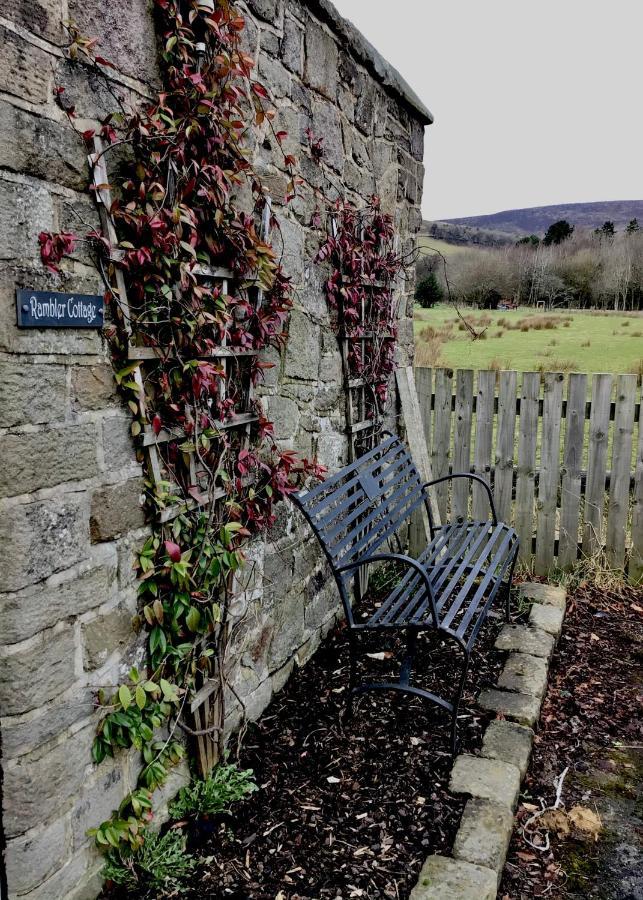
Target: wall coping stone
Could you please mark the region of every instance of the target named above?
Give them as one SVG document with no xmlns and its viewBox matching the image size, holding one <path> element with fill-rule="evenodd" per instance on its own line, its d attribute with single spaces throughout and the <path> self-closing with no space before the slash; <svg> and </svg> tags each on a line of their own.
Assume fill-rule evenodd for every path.
<svg viewBox="0 0 643 900">
<path fill-rule="evenodd" d="M 352 54 L 364 64 L 373 77 L 391 93 L 410 107 L 424 125 L 433 123 L 434 117 L 416 93 L 397 70 L 388 62 L 350 21 L 342 17 L 330 0 L 301 0 L 317 16 L 327 24 L 350 50 Z"/>
</svg>

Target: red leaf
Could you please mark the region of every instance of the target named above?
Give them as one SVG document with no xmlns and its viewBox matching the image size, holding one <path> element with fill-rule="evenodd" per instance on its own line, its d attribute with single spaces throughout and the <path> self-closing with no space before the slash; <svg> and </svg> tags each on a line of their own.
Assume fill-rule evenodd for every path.
<svg viewBox="0 0 643 900">
<path fill-rule="evenodd" d="M 162 421 L 160 416 L 158 413 L 153 416 L 152 426 L 156 436 L 160 433 L 162 426 Z"/>
<path fill-rule="evenodd" d="M 164 544 L 167 553 L 169 557 L 172 562 L 179 562 L 181 558 L 181 550 L 179 545 L 170 540 L 166 540 Z"/>
</svg>

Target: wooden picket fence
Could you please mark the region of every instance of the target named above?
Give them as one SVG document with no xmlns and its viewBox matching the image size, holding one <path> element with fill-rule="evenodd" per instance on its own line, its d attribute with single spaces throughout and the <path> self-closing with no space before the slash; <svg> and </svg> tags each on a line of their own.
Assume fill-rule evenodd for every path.
<svg viewBox="0 0 643 900">
<path fill-rule="evenodd" d="M 626 572 L 633 583 L 643 580 L 643 428 L 641 424 L 641 398 L 636 374 L 573 374 L 503 371 L 485 371 L 415 368 L 415 379 L 433 479 L 452 472 L 475 472 L 491 482 L 499 518 L 514 525 L 521 539 L 521 562 L 537 574 L 546 574 L 555 566 L 568 570 L 578 559 L 603 553 L 608 566 Z M 458 515 L 488 516 L 483 488 L 474 486 L 472 492 L 464 479 L 438 487 L 436 500 L 443 521 Z"/>
</svg>

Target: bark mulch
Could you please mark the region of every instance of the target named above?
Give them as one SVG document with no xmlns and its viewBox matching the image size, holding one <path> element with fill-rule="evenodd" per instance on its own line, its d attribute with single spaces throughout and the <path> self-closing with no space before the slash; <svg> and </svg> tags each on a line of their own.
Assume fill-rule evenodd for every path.
<svg viewBox="0 0 643 900">
<path fill-rule="evenodd" d="M 643 832 L 641 784 L 643 737 L 641 714 L 641 655 L 643 631 L 643 591 L 625 586 L 598 587 L 586 582 L 571 594 L 561 640 L 554 656 L 533 755 L 518 813 L 518 823 L 524 823 L 544 802 L 549 807 L 555 800 L 554 780 L 569 766 L 562 788 L 561 808 L 570 811 L 576 804 L 600 816 L 603 826 L 597 841 L 587 832 L 573 828 L 529 830 L 532 844 L 541 844 L 537 850 L 520 835 L 520 827 L 514 833 L 499 895 L 504 900 L 528 898 L 600 898 L 604 900 L 641 900 L 643 896 Z M 551 849 L 544 849 L 548 836 Z"/>
<path fill-rule="evenodd" d="M 294 675 L 257 724 L 249 729 L 241 751 L 240 766 L 253 768 L 260 790 L 235 808 L 233 817 L 217 824 L 213 834 L 202 836 L 197 849 L 208 861 L 193 876 L 188 897 L 296 900 L 330 898 L 407 898 L 427 854 L 450 851 L 464 801 L 449 794 L 446 787 L 451 766 L 447 716 L 419 700 L 386 694 L 367 694 L 357 702 L 352 720 L 342 723 L 348 676 L 348 644 L 346 630 L 340 625 L 324 642 L 311 661 Z M 474 707 L 478 691 L 496 682 L 501 659 L 492 646 L 502 621 L 500 617 L 491 620 L 478 641 L 461 710 L 460 731 L 464 751 L 478 748 L 488 718 Z M 439 686 L 448 697 L 456 683 L 460 655 L 453 644 L 429 647 L 426 639 L 415 668 L 425 686 Z M 366 658 L 371 679 L 383 677 L 392 659 Z M 371 638 L 369 652 L 381 653 L 383 646 Z"/>
</svg>

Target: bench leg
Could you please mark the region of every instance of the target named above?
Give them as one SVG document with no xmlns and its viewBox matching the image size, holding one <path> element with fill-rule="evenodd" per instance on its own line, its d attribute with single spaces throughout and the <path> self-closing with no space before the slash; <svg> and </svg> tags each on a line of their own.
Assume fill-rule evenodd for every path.
<svg viewBox="0 0 643 900">
<path fill-rule="evenodd" d="M 457 736 L 458 722 L 457 723 L 459 707 L 468 671 L 470 659 L 470 654 L 469 650 L 464 650 L 463 663 L 458 685 L 457 692 L 453 702 L 453 706 L 451 724 L 451 754 L 455 757 L 457 749 L 458 735 Z"/>
<path fill-rule="evenodd" d="M 518 549 L 516 548 L 509 572 L 506 586 L 505 601 L 505 613 L 506 621 L 510 622 L 510 608 L 511 590 L 514 572 L 517 560 L 518 553 Z"/>
<path fill-rule="evenodd" d="M 417 632 L 413 629 L 407 630 L 407 650 L 401 665 L 399 681 L 400 685 L 405 686 L 409 686 L 411 672 L 415 654 L 417 641 Z"/>
</svg>

